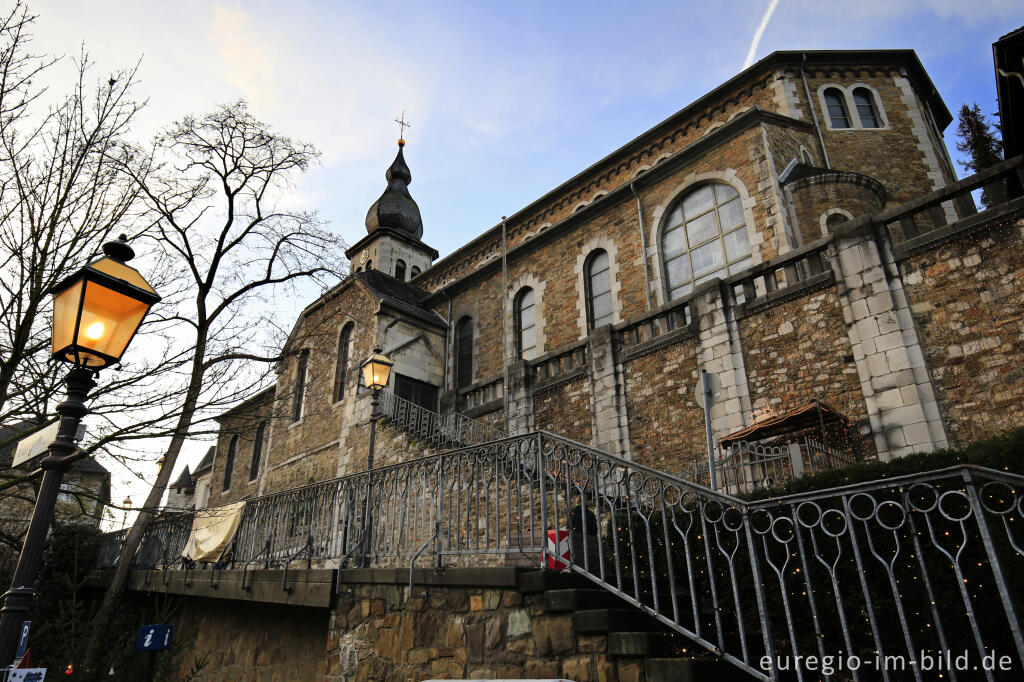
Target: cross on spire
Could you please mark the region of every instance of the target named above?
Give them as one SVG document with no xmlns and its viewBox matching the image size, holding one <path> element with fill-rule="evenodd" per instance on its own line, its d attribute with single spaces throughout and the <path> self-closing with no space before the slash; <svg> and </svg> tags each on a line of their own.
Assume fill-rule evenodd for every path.
<svg viewBox="0 0 1024 682">
<path fill-rule="evenodd" d="M 405 110 L 403 109 L 401 119 L 397 118 L 393 120 L 400 125 L 400 136 L 399 143 L 404 145 L 404 129 L 407 127 L 411 127 L 411 123 L 406 122 L 404 117 L 405 115 Z"/>
</svg>

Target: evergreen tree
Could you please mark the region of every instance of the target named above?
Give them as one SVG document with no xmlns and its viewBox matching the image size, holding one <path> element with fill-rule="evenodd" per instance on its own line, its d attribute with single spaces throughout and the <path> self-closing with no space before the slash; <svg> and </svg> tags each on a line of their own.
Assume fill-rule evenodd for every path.
<svg viewBox="0 0 1024 682">
<path fill-rule="evenodd" d="M 973 174 L 986 169 L 1002 161 L 1002 142 L 975 102 L 972 107 L 963 104 L 959 113 L 957 132 L 958 141 L 956 146 L 959 151 L 966 155 L 966 159 L 960 161 L 960 165 L 967 171 Z M 986 187 L 981 194 L 981 204 L 986 208 L 993 204 L 1002 202 L 1006 198 L 1003 183 L 999 182 L 995 185 Z"/>
</svg>

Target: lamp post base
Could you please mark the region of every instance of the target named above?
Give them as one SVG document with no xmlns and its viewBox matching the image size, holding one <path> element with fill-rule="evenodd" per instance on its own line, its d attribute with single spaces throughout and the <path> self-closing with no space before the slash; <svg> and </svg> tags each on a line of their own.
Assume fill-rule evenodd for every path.
<svg viewBox="0 0 1024 682">
<path fill-rule="evenodd" d="M 44 472 L 23 546 L 14 575 L 11 588 L 4 596 L 4 603 L 0 611 L 0 668 L 13 662 L 22 623 L 26 619 L 33 600 L 35 582 L 64 474 L 71 465 L 71 455 L 78 449 L 74 439 L 82 417 L 89 412 L 84 402 L 90 390 L 95 386 L 95 371 L 82 367 L 75 367 L 69 373 L 67 380 L 67 398 L 56 407 L 61 419 L 57 438 L 50 446 L 48 456 L 43 459 L 41 466 Z"/>
</svg>

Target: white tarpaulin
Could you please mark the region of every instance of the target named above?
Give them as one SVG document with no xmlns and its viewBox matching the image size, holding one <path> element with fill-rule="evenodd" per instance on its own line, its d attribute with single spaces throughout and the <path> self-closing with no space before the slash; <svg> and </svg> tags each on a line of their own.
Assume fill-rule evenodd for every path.
<svg viewBox="0 0 1024 682">
<path fill-rule="evenodd" d="M 190 534 L 182 556 L 193 561 L 212 562 L 218 561 L 238 527 L 245 502 L 243 501 L 219 507 L 201 510 L 196 513 Z"/>
</svg>

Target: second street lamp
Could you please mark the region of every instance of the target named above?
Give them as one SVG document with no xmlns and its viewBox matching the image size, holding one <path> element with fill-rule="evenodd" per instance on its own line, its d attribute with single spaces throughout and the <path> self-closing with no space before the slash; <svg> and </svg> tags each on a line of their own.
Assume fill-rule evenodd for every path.
<svg viewBox="0 0 1024 682">
<path fill-rule="evenodd" d="M 3 606 L 0 610 L 0 667 L 8 665 L 13 660 L 22 623 L 32 603 L 35 581 L 63 475 L 77 458 L 75 438 L 82 417 L 89 412 L 84 400 L 95 385 L 99 370 L 117 363 L 138 329 L 148 311 L 160 298 L 143 277 L 126 263 L 135 256 L 123 234 L 119 240 L 103 245 L 104 257 L 92 262 L 60 283 L 52 290 L 53 304 L 52 358 L 73 365 L 67 377 L 67 398 L 55 408 L 61 418 L 58 433 L 41 465 L 44 472 L 29 525 L 10 589 L 3 597 Z"/>
<path fill-rule="evenodd" d="M 375 432 L 378 419 L 379 392 L 387 385 L 393 363 L 387 356 L 383 355 L 382 349 L 378 347 L 370 357 L 362 363 L 361 367 L 363 382 L 372 392 L 369 441 L 367 461 L 367 483 L 361 537 L 363 562 L 364 567 L 369 565 L 369 555 L 372 548 L 372 528 L 373 522 L 370 515 L 372 492 L 372 473 L 374 466 Z"/>
</svg>

